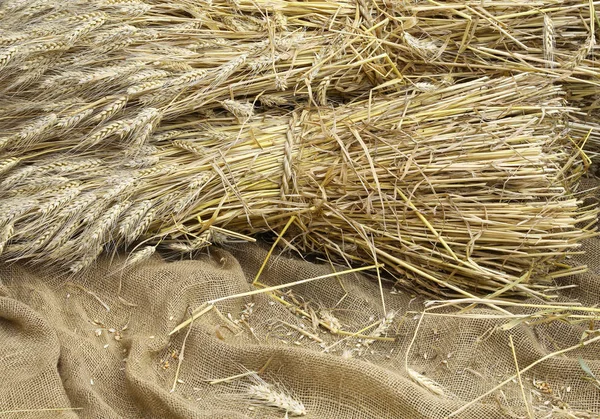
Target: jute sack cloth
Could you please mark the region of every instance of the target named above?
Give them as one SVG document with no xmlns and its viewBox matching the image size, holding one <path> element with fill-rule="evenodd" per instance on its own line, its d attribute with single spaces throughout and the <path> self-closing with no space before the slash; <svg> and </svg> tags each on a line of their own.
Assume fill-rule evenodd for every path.
<svg viewBox="0 0 600 419">
<path fill-rule="evenodd" d="M 384 315 L 378 282 L 357 274 L 326 278 L 291 288 L 278 301 L 264 295 L 225 300 L 173 336 L 168 333 L 190 316 L 190 311 L 211 300 L 257 289 L 251 283 L 267 254 L 263 244 L 218 248 L 189 259 L 167 260 L 158 255 L 142 266 L 123 269 L 126 256 L 102 259 L 83 275 L 70 278 L 20 264 L 0 264 L 0 417 L 165 418 L 284 418 L 285 411 L 250 399 L 251 377 L 227 378 L 254 371 L 275 390 L 303 403 L 308 418 L 441 418 L 451 414 L 516 374 L 516 362 L 521 370 L 551 353 L 577 345 L 596 323 L 569 324 L 558 320 L 534 325 L 515 323 L 491 309 L 479 307 L 460 317 L 455 307 L 423 314 L 425 299 L 385 282 L 383 295 L 387 311 L 396 313 L 382 337 L 392 339 L 367 342 L 346 332 L 372 333 Z M 600 417 L 600 390 L 589 372 L 600 378 L 600 345 L 595 343 L 552 356 L 522 374 L 521 382 L 516 378 L 455 415 L 462 418 L 526 417 L 528 412 L 536 417 Z M 596 306 L 600 300 L 600 239 L 584 242 L 585 256 L 576 256 L 571 262 L 589 264 L 589 273 L 561 280 L 557 285 L 576 285 L 562 290 L 558 302 Z M 284 254 L 274 254 L 259 280 L 270 286 L 332 273 L 330 264 L 312 263 Z M 337 319 L 342 334 L 332 334 L 312 321 L 325 318 L 325 312 Z M 514 314 L 536 313 L 539 308 L 508 308 Z M 292 312 L 286 304 L 302 309 L 311 319 Z M 520 303 L 542 304 L 532 299 Z"/>
<path fill-rule="evenodd" d="M 20 264 L 2 264 L 0 296 L 0 417 L 161 418 L 165 417 L 258 418 L 284 418 L 284 411 L 248 400 L 249 377 L 213 384 L 209 382 L 260 369 L 262 379 L 304 404 L 309 418 L 443 418 L 516 373 L 509 335 L 513 340 L 520 369 L 550 353 L 577 344 L 590 324 L 573 325 L 556 322 L 531 327 L 521 324 L 507 331 L 499 329 L 508 319 L 479 319 L 425 315 L 417 331 L 424 300 L 385 284 L 384 293 L 387 309 L 397 313 L 385 336 L 396 338 L 394 342 L 378 341 L 357 348 L 358 338 L 332 334 L 291 312 L 283 304 L 264 295 L 226 300 L 172 337 L 167 334 L 189 316 L 189 310 L 209 300 L 255 289 L 250 283 L 267 253 L 261 245 L 245 245 L 227 250 L 215 249 L 192 260 L 164 261 L 159 255 L 143 266 L 123 271 L 124 258 L 104 259 L 83 276 L 75 278 L 52 276 Z M 600 377 L 600 351 L 597 343 L 548 359 L 523 374 L 522 381 L 530 409 L 539 418 L 561 410 L 580 411 L 580 417 L 596 417 L 600 411 L 600 391 L 586 377 L 578 358 Z M 383 317 L 379 288 L 375 281 L 354 274 L 320 280 L 293 288 L 293 294 L 283 299 L 304 303 L 304 309 L 316 312 L 326 309 L 340 321 L 343 330 L 355 333 Z M 514 380 L 456 416 L 477 418 L 516 417 L 527 413 L 518 381 Z M 331 267 L 275 255 L 260 279 L 269 286 L 330 273 Z M 600 298 L 598 239 L 586 243 L 591 273 L 568 279 L 580 287 L 564 293 L 563 301 L 575 298 L 585 305 L 594 305 Z M 407 367 L 434 381 L 444 392 L 440 395 L 410 378 Z M 321 343 L 289 326 L 294 325 L 318 337 Z M 254 303 L 244 323 L 238 321 L 250 303 Z M 489 309 L 478 308 L 470 313 L 499 314 Z M 510 309 L 515 312 L 532 312 L 536 309 Z"/>
</svg>

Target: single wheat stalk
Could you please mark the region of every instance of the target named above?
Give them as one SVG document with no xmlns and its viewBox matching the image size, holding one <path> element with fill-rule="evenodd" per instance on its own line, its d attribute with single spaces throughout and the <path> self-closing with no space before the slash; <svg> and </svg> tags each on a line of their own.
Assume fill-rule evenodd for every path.
<svg viewBox="0 0 600 419">
<path fill-rule="evenodd" d="M 337 332 L 342 329 L 342 326 L 340 322 L 330 311 L 323 309 L 321 310 L 320 310 L 319 314 L 321 318 L 331 329 L 334 333 Z"/>
<path fill-rule="evenodd" d="M 13 235 L 14 233 L 14 224 L 11 222 L 1 227 L 0 234 L 0 255 L 2 254 L 6 246 Z"/>
<path fill-rule="evenodd" d="M 425 376 L 410 368 L 407 369 L 410 378 L 415 382 L 424 388 L 437 395 L 443 397 L 447 397 L 446 393 L 442 386 L 441 386 L 433 380 Z"/>
<path fill-rule="evenodd" d="M 6 66 L 17 53 L 19 49 L 19 48 L 15 46 L 12 46 L 5 49 L 1 50 L 0 51 L 0 69 Z"/>
<path fill-rule="evenodd" d="M 93 119 L 96 122 L 103 122 L 109 119 L 123 109 L 126 105 L 128 100 L 128 96 L 121 96 L 109 104 L 103 107 L 101 110 Z"/>
<path fill-rule="evenodd" d="M 122 213 L 131 206 L 131 202 L 127 201 L 122 202 L 112 206 L 97 220 L 90 226 L 86 234 L 86 241 L 82 245 L 82 249 L 96 248 L 109 241 L 112 232 L 112 228 L 117 222 Z"/>
<path fill-rule="evenodd" d="M 61 176 L 47 176 L 37 179 L 32 179 L 16 185 L 8 191 L 8 194 L 13 195 L 31 194 L 37 192 L 41 192 L 53 189 L 64 187 L 71 182 L 67 177 Z"/>
<path fill-rule="evenodd" d="M 49 130 L 54 126 L 57 121 L 58 117 L 55 113 L 51 113 L 51 114 L 41 117 L 24 127 L 20 132 L 16 134 L 17 144 L 22 145 L 29 143 L 35 140 L 39 141 L 44 133 Z"/>
<path fill-rule="evenodd" d="M 156 216 L 156 209 L 152 208 L 147 211 L 145 215 L 141 218 L 139 222 L 134 228 L 128 236 L 125 236 L 125 239 L 128 244 L 133 242 L 138 239 L 146 232 Z"/>
<path fill-rule="evenodd" d="M 272 385 L 266 382 L 256 374 L 252 374 L 250 377 L 254 384 L 250 385 L 247 390 L 247 395 L 251 402 L 276 408 L 285 412 L 286 414 L 294 416 L 303 416 L 307 414 L 306 409 L 302 402 L 299 401 Z"/>
<path fill-rule="evenodd" d="M 132 84 L 138 84 L 141 82 L 156 79 L 165 79 L 173 74 L 168 71 L 156 69 L 151 69 L 149 70 L 143 70 L 132 75 L 128 77 L 127 81 Z"/>
<path fill-rule="evenodd" d="M 182 140 L 174 140 L 171 144 L 176 147 L 190 152 L 195 154 L 199 156 L 205 156 L 208 154 L 208 150 L 200 145 L 190 141 Z"/>
<path fill-rule="evenodd" d="M 205 79 L 207 75 L 207 71 L 202 69 L 197 69 L 185 73 L 175 78 L 168 81 L 165 85 L 166 88 L 173 87 L 192 86 L 201 81 Z"/>
<path fill-rule="evenodd" d="M 4 226 L 13 221 L 39 207 L 39 201 L 36 199 L 10 198 L 5 200 L 4 200 L 0 206 L 0 226 Z"/>
<path fill-rule="evenodd" d="M 98 246 L 95 248 L 77 261 L 69 266 L 69 270 L 72 274 L 76 274 L 82 271 L 92 265 L 93 263 L 102 252 L 104 250 L 103 246 Z"/>
<path fill-rule="evenodd" d="M 88 207 L 97 200 L 97 194 L 90 192 L 81 195 L 74 199 L 70 204 L 65 206 L 58 212 L 57 217 L 60 219 L 69 219 L 75 216 L 79 215 Z"/>
<path fill-rule="evenodd" d="M 406 31 L 403 35 L 404 40 L 411 50 L 415 51 L 419 55 L 425 58 L 431 57 L 437 53 L 439 49 L 435 42 L 429 40 L 419 39 L 407 32 Z"/>
<path fill-rule="evenodd" d="M 237 70 L 245 63 L 248 57 L 248 54 L 241 54 L 234 58 L 227 63 L 216 69 L 216 74 L 213 81 L 212 86 L 215 87 L 222 84 L 225 81 Z"/>
<path fill-rule="evenodd" d="M 143 156 L 131 160 L 126 162 L 124 165 L 129 168 L 146 168 L 151 167 L 157 165 L 160 161 L 160 156 Z"/>
<path fill-rule="evenodd" d="M 191 253 L 208 247 L 212 245 L 212 238 L 213 234 L 209 229 L 201 234 L 195 239 L 189 242 L 177 242 L 171 243 L 167 246 L 172 250 L 183 253 Z"/>
<path fill-rule="evenodd" d="M 80 185 L 76 184 L 72 186 L 67 188 L 63 191 L 57 195 L 52 197 L 50 201 L 47 202 L 40 205 L 39 212 L 43 217 L 54 211 L 58 208 L 62 206 L 71 201 L 81 193 L 81 189 Z"/>
<path fill-rule="evenodd" d="M 224 108 L 230 112 L 237 118 L 239 122 L 243 123 L 249 119 L 254 115 L 254 107 L 252 103 L 246 102 L 242 102 L 235 100 L 228 99 L 221 102 Z"/>
<path fill-rule="evenodd" d="M 132 96 L 137 95 L 151 91 L 154 91 L 165 86 L 166 82 L 164 79 L 157 79 L 153 80 L 148 80 L 130 87 L 127 90 L 127 94 Z"/>
<path fill-rule="evenodd" d="M 80 223 L 75 219 L 71 219 L 68 223 L 60 228 L 51 239 L 47 243 L 43 249 L 44 254 L 51 254 L 53 258 L 59 258 L 64 257 L 65 253 L 65 249 L 62 248 L 67 242 L 73 238 L 75 234 L 80 228 Z"/>
<path fill-rule="evenodd" d="M 108 19 L 107 15 L 103 13 L 95 13 L 88 16 L 84 23 L 78 26 L 66 36 L 66 39 L 72 44 L 79 38 L 87 34 L 103 25 Z"/>
<path fill-rule="evenodd" d="M 392 325 L 396 315 L 396 312 L 392 311 L 388 311 L 385 316 L 375 330 L 368 335 L 375 337 L 379 337 L 385 334 L 389 329 Z M 366 339 L 362 342 L 364 346 L 368 346 L 375 342 L 375 339 Z"/>
<path fill-rule="evenodd" d="M 282 106 L 288 104 L 289 102 L 286 98 L 279 96 L 271 94 L 266 94 L 259 97 L 259 101 L 261 105 L 268 107 L 273 107 Z"/>
<path fill-rule="evenodd" d="M 20 163 L 21 159 L 16 157 L 11 157 L 6 159 L 0 160 L 0 174 L 6 173 L 15 167 Z"/>
<path fill-rule="evenodd" d="M 189 190 L 183 192 L 182 197 L 175 201 L 173 207 L 173 211 L 178 214 L 192 206 L 195 200 L 197 200 L 202 192 L 204 187 L 212 177 L 209 173 L 203 173 L 190 180 L 189 186 Z"/>
<path fill-rule="evenodd" d="M 554 68 L 554 62 L 555 40 L 555 32 L 554 23 L 551 18 L 548 14 L 544 14 L 543 40 L 544 59 L 547 61 L 550 68 Z"/>
<path fill-rule="evenodd" d="M 78 125 L 93 113 L 95 111 L 92 109 L 88 109 L 68 116 L 65 116 L 59 119 L 56 124 L 58 127 L 64 130 L 72 128 Z"/>
<path fill-rule="evenodd" d="M 150 259 L 154 254 L 156 250 L 156 246 L 145 246 L 145 247 L 131 254 L 128 258 L 124 266 L 125 267 L 130 267 L 138 265 Z"/>
<path fill-rule="evenodd" d="M 130 242 L 134 241 L 136 237 L 132 237 L 133 233 L 140 225 L 146 215 L 153 205 L 152 201 L 148 200 L 144 200 L 133 205 L 123 216 L 118 225 L 118 233 L 119 237 Z"/>
<path fill-rule="evenodd" d="M 97 144 L 103 140 L 111 136 L 123 131 L 126 125 L 127 121 L 120 120 L 111 123 L 96 131 L 92 132 L 90 136 L 81 141 L 82 146 L 93 146 Z"/>
</svg>

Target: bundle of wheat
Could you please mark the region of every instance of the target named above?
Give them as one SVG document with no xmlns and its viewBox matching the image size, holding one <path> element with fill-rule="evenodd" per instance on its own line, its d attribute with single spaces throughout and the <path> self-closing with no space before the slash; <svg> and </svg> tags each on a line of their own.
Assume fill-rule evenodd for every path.
<svg viewBox="0 0 600 419">
<path fill-rule="evenodd" d="M 145 247 L 131 258 L 136 262 L 152 254 L 158 244 L 183 252 L 197 250 L 230 234 L 252 234 L 280 230 L 292 216 L 296 222 L 286 239 L 300 251 L 315 251 L 341 261 L 362 263 L 381 262 L 393 277 L 433 293 L 531 293 L 541 296 L 556 277 L 577 272 L 560 261 L 577 250 L 577 242 L 591 235 L 595 209 L 579 207 L 573 189 L 590 162 L 581 147 L 593 128 L 588 119 L 577 120 L 580 110 L 565 103 L 563 89 L 556 81 L 589 85 L 597 75 L 585 53 L 565 70 L 563 47 L 572 52 L 578 39 L 593 39 L 594 27 L 582 32 L 577 25 L 586 9 L 593 23 L 593 4 L 545 7 L 499 4 L 435 6 L 381 2 L 190 1 L 152 2 L 107 0 L 98 2 L 7 1 L 0 10 L 0 82 L 0 175 L 0 255 L 7 260 L 25 259 L 81 271 L 103 251 L 145 242 Z M 545 58 L 537 32 L 551 17 L 553 30 L 572 37 Z M 512 50 L 519 44 L 527 46 L 528 60 Z M 480 16 L 480 26 L 464 13 Z M 444 19 L 451 11 L 456 19 Z"/>
<path fill-rule="evenodd" d="M 493 291 L 514 283 L 515 291 L 540 294 L 553 278 L 580 270 L 560 264 L 560 258 L 576 251 L 578 241 L 591 234 L 596 211 L 578 207 L 572 188 L 585 169 L 578 146 L 564 131 L 566 108 L 558 89 L 537 77 L 524 74 L 515 78 L 481 79 L 429 92 L 409 89 L 401 94 L 288 116 L 271 114 L 254 116 L 241 123 L 224 111 L 199 128 L 196 120 L 164 122 L 135 156 L 125 153 L 132 139 L 116 134 L 97 145 L 89 144 L 81 155 L 71 153 L 80 145 L 75 138 L 47 156 L 37 157 L 35 163 L 14 170 L 2 181 L 5 231 L 5 257 L 64 265 L 76 272 L 88 265 L 107 247 L 126 245 L 145 239 L 151 245 L 159 243 L 175 250 L 192 252 L 220 239 L 223 232 L 215 227 L 250 234 L 280 229 L 293 214 L 298 219 L 288 241 L 302 251 L 316 251 L 337 259 L 359 262 L 380 261 L 393 276 L 437 293 L 461 289 Z"/>
</svg>

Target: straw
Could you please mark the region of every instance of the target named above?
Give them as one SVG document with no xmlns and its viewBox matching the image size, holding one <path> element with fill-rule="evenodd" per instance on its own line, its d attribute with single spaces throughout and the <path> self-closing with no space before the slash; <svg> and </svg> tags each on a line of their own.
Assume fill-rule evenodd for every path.
<svg viewBox="0 0 600 419">
<path fill-rule="evenodd" d="M 101 253 L 146 246 L 188 253 L 265 233 L 280 232 L 290 218 L 296 221 L 280 241 L 303 252 L 324 254 L 341 263 L 384 266 L 381 272 L 405 285 L 429 294 L 470 297 L 501 293 L 503 298 L 525 294 L 547 299 L 554 279 L 584 270 L 565 265 L 565 258 L 579 252 L 579 242 L 594 235 L 595 208 L 580 205 L 585 196 L 575 193 L 579 180 L 591 166 L 598 130 L 594 119 L 598 70 L 595 65 L 596 3 L 571 1 L 528 4 L 443 2 L 412 3 L 364 2 L 260 2 L 241 0 L 234 5 L 218 1 L 201 8 L 185 1 L 134 3 L 91 2 L 79 5 L 75 16 L 63 2 L 45 2 L 42 11 L 33 13 L 29 4 L 8 2 L 0 10 L 0 133 L 0 257 L 8 261 L 23 260 L 77 273 L 92 264 Z"/>
</svg>

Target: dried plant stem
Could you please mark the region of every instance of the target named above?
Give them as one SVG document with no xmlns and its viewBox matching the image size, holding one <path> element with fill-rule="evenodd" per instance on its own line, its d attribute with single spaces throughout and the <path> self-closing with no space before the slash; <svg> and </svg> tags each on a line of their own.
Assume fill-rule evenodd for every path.
<svg viewBox="0 0 600 419">
<path fill-rule="evenodd" d="M 517 373 L 517 377 L 521 391 L 522 396 L 525 404 L 528 417 L 531 419 L 534 417 L 532 413 L 529 405 L 529 401 L 527 399 L 521 376 L 521 373 L 519 369 L 518 361 L 516 351 L 513 340 L 512 335 L 509 335 L 510 345 Z"/>
<path fill-rule="evenodd" d="M 173 384 L 170 391 L 172 394 L 175 390 L 178 382 L 182 363 L 183 363 L 184 357 L 185 346 L 188 338 L 191 332 L 193 325 L 193 318 L 192 316 L 189 326 L 188 331 L 187 331 L 182 343 L 181 349 L 178 356 L 178 362 L 174 379 Z"/>
</svg>

